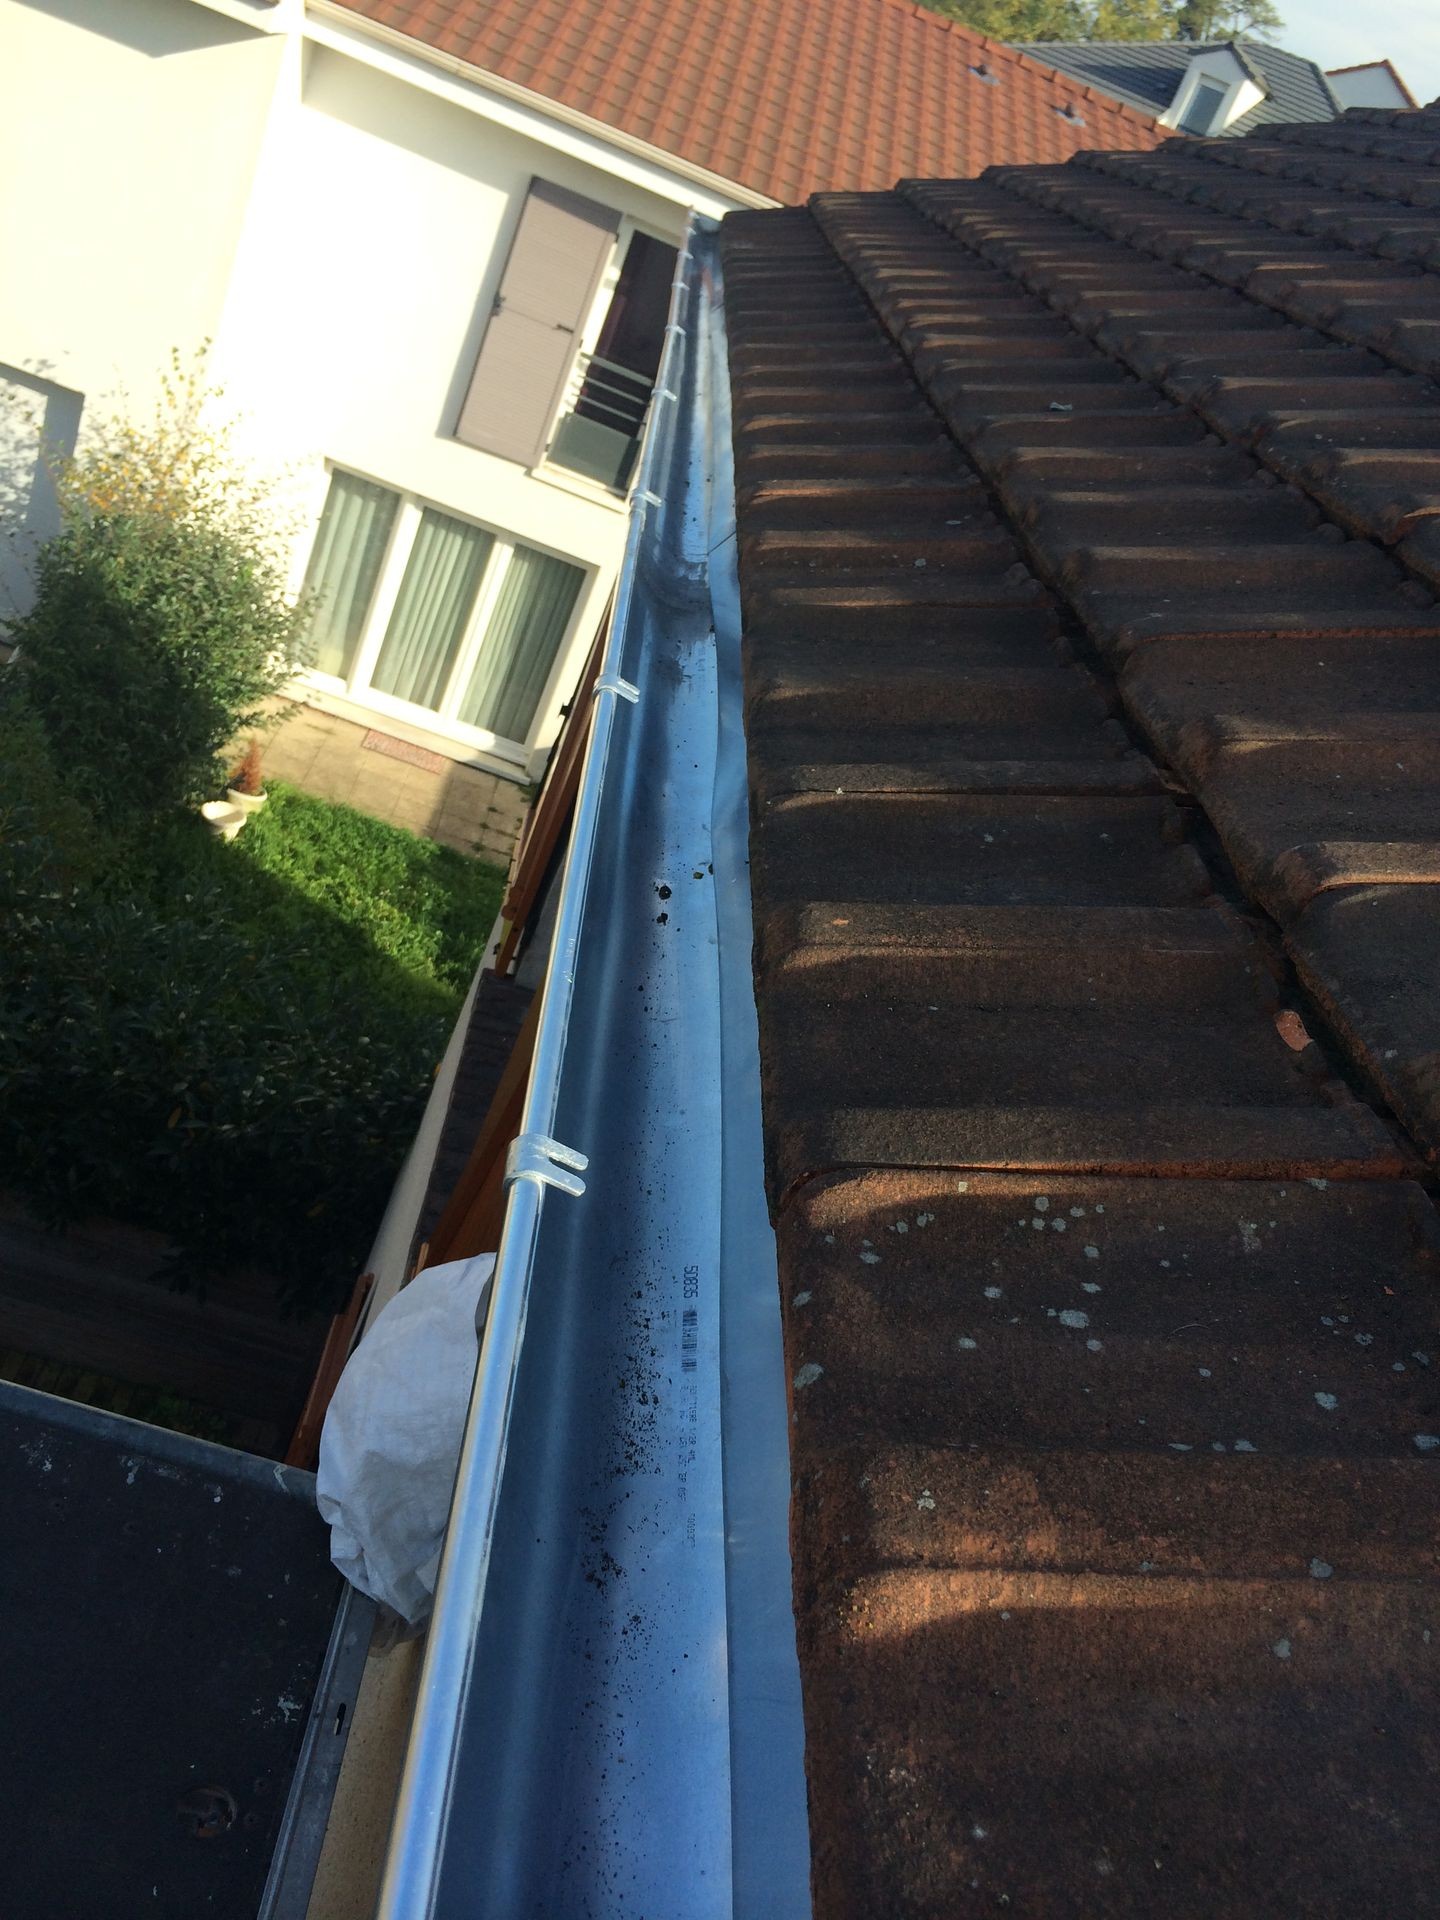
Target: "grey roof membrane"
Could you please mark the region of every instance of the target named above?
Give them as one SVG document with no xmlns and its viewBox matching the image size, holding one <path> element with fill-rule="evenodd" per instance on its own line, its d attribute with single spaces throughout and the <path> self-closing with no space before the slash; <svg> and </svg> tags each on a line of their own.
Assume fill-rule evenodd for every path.
<svg viewBox="0 0 1440 1920">
<path fill-rule="evenodd" d="M 1230 47 L 1258 73 L 1269 97 L 1224 130 L 1226 137 L 1239 136 L 1263 125 L 1335 119 L 1341 110 L 1316 63 L 1254 38 L 1206 42 L 1046 42 L 1021 44 L 1020 50 L 1122 101 L 1158 116 L 1169 106 L 1190 63 L 1196 55 L 1213 48 Z"/>
</svg>

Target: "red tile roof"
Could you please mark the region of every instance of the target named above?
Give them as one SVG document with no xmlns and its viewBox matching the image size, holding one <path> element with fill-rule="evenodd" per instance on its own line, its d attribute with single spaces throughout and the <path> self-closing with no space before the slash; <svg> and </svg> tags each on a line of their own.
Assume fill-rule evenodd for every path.
<svg viewBox="0 0 1440 1920">
<path fill-rule="evenodd" d="M 792 1536 L 817 1920 L 1021 1913 L 1028 1919 L 1432 1912 L 1440 1753 L 1440 1431 L 1435 1282 L 1440 1261 L 1440 339 L 1440 112 L 1350 111 L 1340 121 L 851 195 L 724 222 L 765 1140 L 791 1390 Z"/>
<path fill-rule="evenodd" d="M 817 190 L 888 187 L 902 175 L 972 175 L 993 163 L 1059 162 L 1084 148 L 1150 150 L 1169 136 L 1151 117 L 905 0 L 548 0 L 341 0 L 358 15 L 547 97 L 775 200 L 792 203 Z"/>
</svg>

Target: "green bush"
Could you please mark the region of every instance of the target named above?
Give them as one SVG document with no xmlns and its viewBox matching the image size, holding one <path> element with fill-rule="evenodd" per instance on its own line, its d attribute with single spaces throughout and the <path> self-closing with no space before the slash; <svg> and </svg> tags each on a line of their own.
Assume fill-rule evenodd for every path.
<svg viewBox="0 0 1440 1920">
<path fill-rule="evenodd" d="M 163 1230 L 180 1248 L 173 1278 L 191 1286 L 239 1265 L 273 1272 L 286 1302 L 297 1308 L 334 1305 L 360 1268 L 386 1195 L 416 1127 L 447 1026 L 444 1018 L 377 1000 L 368 977 L 316 977 L 304 938 L 243 925 L 222 891 L 203 885 L 161 907 L 126 886 L 66 885 L 38 839 L 8 842 L 0 866 L 0 909 L 10 933 L 0 957 L 0 1149 L 7 1180 L 52 1225 L 106 1212 Z"/>
<path fill-rule="evenodd" d="M 0 1158 L 5 1184 L 54 1227 L 107 1213 L 164 1231 L 179 1247 L 170 1278 L 192 1288 L 236 1266 L 269 1271 L 293 1309 L 332 1308 L 361 1268 L 499 899 L 502 874 L 348 809 L 279 787 L 233 845 L 216 840 L 193 815 L 106 840 L 55 772 L 48 742 L 13 675 L 0 671 L 0 1078 Z"/>
<path fill-rule="evenodd" d="M 205 425 L 218 400 L 176 366 L 165 384 L 154 424 L 103 421 L 88 433 L 83 453 L 56 470 L 64 527 L 37 555 L 35 605 L 10 628 L 28 701 L 42 724 L 65 782 L 119 823 L 153 818 L 215 792 L 223 782 L 222 751 L 240 729 L 266 723 L 266 702 L 305 661 L 307 610 L 287 598 L 283 547 L 266 485 L 249 474 L 233 451 L 229 428 Z"/>
<path fill-rule="evenodd" d="M 261 723 L 265 704 L 296 666 L 295 612 L 221 529 L 152 517 L 83 518 L 45 546 L 36 560 L 37 596 L 32 610 L 12 628 L 28 697 L 71 784 L 115 818 L 152 817 L 213 794 L 222 783 L 222 751 L 239 728 Z"/>
</svg>

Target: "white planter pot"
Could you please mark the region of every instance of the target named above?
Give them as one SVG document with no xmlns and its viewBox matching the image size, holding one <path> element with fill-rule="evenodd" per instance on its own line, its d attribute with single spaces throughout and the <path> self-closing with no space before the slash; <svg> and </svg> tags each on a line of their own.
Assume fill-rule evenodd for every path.
<svg viewBox="0 0 1440 1920">
<path fill-rule="evenodd" d="M 212 833 L 227 841 L 233 840 L 246 823 L 247 815 L 243 810 L 225 801 L 211 801 L 201 804 L 200 813 Z"/>
<path fill-rule="evenodd" d="M 269 794 L 263 791 L 257 795 L 246 794 L 233 787 L 227 790 L 227 801 L 247 816 L 257 811 L 264 806 Z"/>
</svg>

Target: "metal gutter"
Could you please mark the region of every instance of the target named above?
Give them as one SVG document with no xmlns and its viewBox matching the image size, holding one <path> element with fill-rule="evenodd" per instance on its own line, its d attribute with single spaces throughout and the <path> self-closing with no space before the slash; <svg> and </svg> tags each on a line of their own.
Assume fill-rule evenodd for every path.
<svg viewBox="0 0 1440 1920">
<path fill-rule="evenodd" d="M 381 1920 L 626 1912 L 698 1920 L 808 1914 L 808 1846 L 788 1546 L 788 1448 L 775 1257 L 761 1182 L 758 1053 L 751 986 L 747 827 L 723 320 L 714 228 L 693 222 L 682 253 L 564 877 L 521 1138 L 512 1153 L 508 1208 L 379 1911 Z"/>
</svg>

